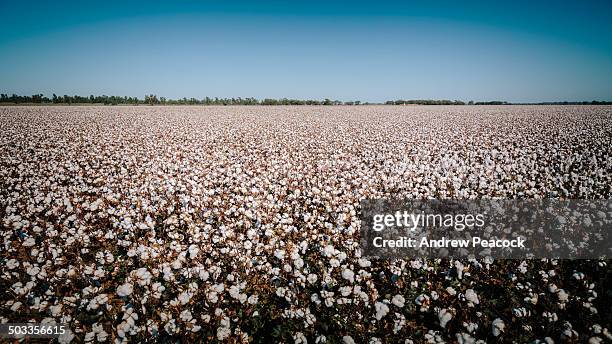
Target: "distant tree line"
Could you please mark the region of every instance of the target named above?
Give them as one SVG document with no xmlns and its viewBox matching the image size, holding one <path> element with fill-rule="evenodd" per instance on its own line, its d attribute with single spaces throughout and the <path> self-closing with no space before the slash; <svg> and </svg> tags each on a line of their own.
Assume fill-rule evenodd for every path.
<svg viewBox="0 0 612 344">
<path fill-rule="evenodd" d="M 456 100 L 453 101 L 449 100 L 433 100 L 400 100 L 388 101 L 384 103 L 387 105 L 465 105 L 464 101 Z"/>
<path fill-rule="evenodd" d="M 612 105 L 612 101 L 598 101 L 594 100 L 592 101 L 584 101 L 574 102 L 568 101 L 550 102 L 546 102 L 526 103 L 514 103 L 512 104 L 521 105 Z"/>
<path fill-rule="evenodd" d="M 471 102 L 467 104 L 471 105 L 512 105 L 511 103 L 504 101 L 485 101 L 483 102 Z"/>
<path fill-rule="evenodd" d="M 306 100 L 282 98 L 280 99 L 274 99 L 268 98 L 261 100 L 252 97 L 244 98 L 239 97 L 233 98 L 205 97 L 201 99 L 193 98 L 170 99 L 152 94 L 147 94 L 141 99 L 136 97 L 118 96 L 109 96 L 105 95 L 99 96 L 90 95 L 89 97 L 74 95 L 72 96 L 68 95 L 58 96 L 54 93 L 51 98 L 47 97 L 42 94 L 38 94 L 27 96 L 0 94 L 0 103 L 7 103 L 22 104 L 26 103 L 43 104 L 94 104 L 117 105 L 121 104 L 132 105 L 144 104 L 153 105 L 358 105 L 363 104 L 359 101 L 350 101 L 344 102 L 337 100 L 326 99 L 322 100 Z"/>
<path fill-rule="evenodd" d="M 27 96 L 0 94 L 0 103 L 23 104 L 81 104 L 132 105 L 146 104 L 151 105 L 360 105 L 381 104 L 356 101 L 343 101 L 329 99 L 319 100 L 306 100 L 282 98 L 278 99 L 266 98 L 262 100 L 250 97 L 244 98 L 231 98 L 205 97 L 201 99 L 193 98 L 170 99 L 152 94 L 146 94 L 144 98 L 121 96 L 111 96 L 103 95 L 99 96 L 89 95 L 91 96 L 65 95 L 59 96 L 55 94 L 50 98 L 41 94 Z M 387 101 L 383 104 L 390 105 L 510 105 L 516 104 L 527 105 L 612 105 L 612 101 L 597 101 L 567 102 L 513 103 L 502 101 L 470 101 L 466 103 L 459 100 L 422 100 L 393 100 Z"/>
<path fill-rule="evenodd" d="M 612 101 L 586 101 L 572 102 L 568 101 L 550 102 L 515 103 L 504 101 L 470 101 L 466 103 L 459 100 L 449 101 L 451 100 L 396 100 L 394 101 L 388 101 L 384 103 L 387 105 L 440 105 L 489 105 L 612 105 Z"/>
</svg>

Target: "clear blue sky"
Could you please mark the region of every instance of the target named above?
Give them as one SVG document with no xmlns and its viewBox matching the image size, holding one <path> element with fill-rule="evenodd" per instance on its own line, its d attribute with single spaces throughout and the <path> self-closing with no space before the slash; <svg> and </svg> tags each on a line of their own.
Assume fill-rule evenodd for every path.
<svg viewBox="0 0 612 344">
<path fill-rule="evenodd" d="M 168 97 L 279 97 L 377 101 L 392 99 L 438 99 L 536 101 L 573 100 L 612 100 L 612 1 L 500 1 L 496 4 L 486 1 L 366 1 L 167 1 L 91 1 L 65 2 L 5 1 L 0 1 L 0 92 L 23 94 L 98 94 L 139 96 L 150 93 Z"/>
</svg>

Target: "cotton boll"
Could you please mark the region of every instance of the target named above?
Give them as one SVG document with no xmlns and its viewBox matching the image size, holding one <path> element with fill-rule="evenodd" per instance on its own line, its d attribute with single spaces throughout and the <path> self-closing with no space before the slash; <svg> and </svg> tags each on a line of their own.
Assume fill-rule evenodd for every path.
<svg viewBox="0 0 612 344">
<path fill-rule="evenodd" d="M 344 269 L 342 272 L 342 277 L 346 280 L 352 283 L 354 282 L 354 273 L 352 270 L 348 269 Z"/>
<path fill-rule="evenodd" d="M 355 344 L 355 342 L 351 336 L 343 336 L 342 341 L 345 344 Z"/>
<path fill-rule="evenodd" d="M 122 297 L 129 296 L 133 291 L 133 286 L 129 283 L 124 283 L 117 288 L 117 294 Z"/>
<path fill-rule="evenodd" d="M 450 313 L 447 309 L 443 309 L 438 312 L 438 317 L 440 324 L 441 328 L 445 328 L 447 323 L 452 319 L 452 313 Z"/>
<path fill-rule="evenodd" d="M 403 296 L 398 294 L 399 295 L 395 295 L 392 299 L 392 303 L 396 306 L 400 308 L 403 308 L 405 303 L 405 300 Z"/>
<path fill-rule="evenodd" d="M 380 320 L 387 315 L 389 311 L 389 307 L 384 303 L 378 302 L 375 303 L 375 308 L 376 314 L 375 316 L 376 320 Z"/>
<path fill-rule="evenodd" d="M 492 324 L 492 332 L 493 336 L 497 337 L 503 332 L 504 332 L 505 327 L 505 323 L 500 319 L 498 318 L 494 320 Z"/>
<path fill-rule="evenodd" d="M 200 250 L 197 246 L 192 244 L 193 245 L 190 245 L 188 249 L 189 257 L 192 259 L 196 258 Z"/>
<path fill-rule="evenodd" d="M 465 298 L 468 303 L 469 306 L 472 307 L 475 305 L 479 304 L 479 300 L 478 296 L 473 289 L 467 289 L 465 293 Z"/>
</svg>

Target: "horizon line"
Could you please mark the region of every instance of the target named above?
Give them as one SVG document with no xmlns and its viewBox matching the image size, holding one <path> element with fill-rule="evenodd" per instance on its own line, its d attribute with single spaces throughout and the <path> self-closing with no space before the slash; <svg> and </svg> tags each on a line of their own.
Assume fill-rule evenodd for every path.
<svg viewBox="0 0 612 344">
<path fill-rule="evenodd" d="M 342 100 L 327 98 L 320 99 L 316 98 L 293 98 L 283 97 L 279 98 L 267 97 L 262 98 L 250 97 L 217 97 L 205 96 L 201 98 L 192 97 L 170 98 L 153 94 L 147 94 L 143 97 L 122 95 L 108 95 L 104 94 L 98 95 L 91 94 L 87 96 L 51 93 L 51 97 L 44 93 L 37 93 L 30 95 L 21 95 L 14 93 L 6 93 L 0 92 L 0 103 L 23 104 L 94 104 L 117 105 L 136 105 L 140 104 L 161 105 L 364 105 L 368 104 L 373 105 L 379 104 L 384 105 L 612 105 L 612 100 L 548 100 L 521 102 L 496 99 L 492 100 L 468 100 L 439 98 L 435 99 L 403 98 L 399 99 L 391 99 L 384 101 L 366 101 L 357 99 L 349 100 Z"/>
</svg>

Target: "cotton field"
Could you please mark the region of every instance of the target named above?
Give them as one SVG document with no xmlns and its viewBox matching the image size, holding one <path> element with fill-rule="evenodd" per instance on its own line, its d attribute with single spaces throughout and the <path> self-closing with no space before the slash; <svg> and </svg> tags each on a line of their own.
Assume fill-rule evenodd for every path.
<svg viewBox="0 0 612 344">
<path fill-rule="evenodd" d="M 394 343 L 586 342 L 594 344 L 612 342 L 612 272 L 609 260 L 387 260 L 362 257 L 359 240 L 359 201 L 366 198 L 610 198 L 612 191 L 612 106 L 377 106 L 127 107 L 39 107 L 0 107 L 0 209 L 2 245 L 0 252 L 0 322 L 64 323 L 73 331 L 63 342 L 177 342 Z"/>
</svg>

